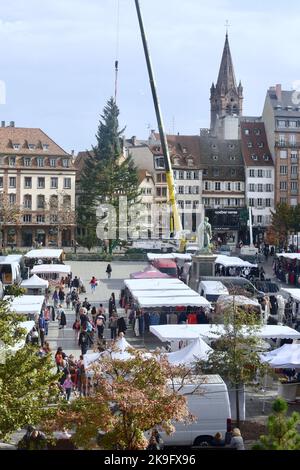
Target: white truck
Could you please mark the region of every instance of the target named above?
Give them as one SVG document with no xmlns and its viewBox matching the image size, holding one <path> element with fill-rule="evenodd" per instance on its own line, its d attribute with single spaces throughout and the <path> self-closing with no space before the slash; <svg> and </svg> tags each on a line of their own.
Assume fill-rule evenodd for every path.
<svg viewBox="0 0 300 470">
<path fill-rule="evenodd" d="M 195 417 L 195 421 L 186 425 L 182 423 L 174 423 L 176 430 L 173 434 L 169 435 L 163 432 L 161 434 L 165 446 L 197 446 L 204 442 L 210 442 L 217 432 L 221 432 L 225 439 L 226 432 L 231 430 L 231 410 L 229 396 L 226 384 L 219 375 L 202 375 L 193 377 L 190 382 L 186 384 L 180 389 L 179 393 L 186 396 L 190 412 Z"/>
</svg>

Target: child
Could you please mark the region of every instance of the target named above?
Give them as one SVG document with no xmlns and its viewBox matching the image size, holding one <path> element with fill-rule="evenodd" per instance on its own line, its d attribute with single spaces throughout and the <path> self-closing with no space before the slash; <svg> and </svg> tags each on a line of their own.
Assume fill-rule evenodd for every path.
<svg viewBox="0 0 300 470">
<path fill-rule="evenodd" d="M 71 379 L 71 375 L 69 374 L 68 373 L 67 377 L 64 382 L 63 385 L 64 391 L 65 389 L 66 397 L 67 401 L 69 402 L 72 390 L 74 387 L 73 383 Z"/>
</svg>

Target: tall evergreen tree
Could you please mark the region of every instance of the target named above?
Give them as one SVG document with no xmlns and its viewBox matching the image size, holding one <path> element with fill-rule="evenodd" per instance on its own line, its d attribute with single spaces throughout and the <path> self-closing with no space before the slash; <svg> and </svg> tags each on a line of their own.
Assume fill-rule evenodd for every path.
<svg viewBox="0 0 300 470">
<path fill-rule="evenodd" d="M 85 231 L 86 235 L 78 240 L 83 244 L 89 248 L 91 244 L 96 242 L 96 228 L 99 221 L 99 214 L 97 217 L 96 210 L 98 206 L 108 204 L 114 207 L 116 214 L 116 219 L 113 223 L 110 219 L 108 223 L 115 225 L 116 233 L 113 239 L 109 240 L 110 253 L 119 239 L 119 223 L 120 219 L 119 206 L 119 200 L 120 196 L 126 197 L 128 209 L 139 200 L 138 177 L 137 170 L 131 156 L 124 158 L 120 142 L 124 129 L 119 130 L 119 121 L 118 123 L 119 110 L 113 98 L 111 98 L 105 107 L 101 117 L 96 137 L 97 144 L 92 147 L 92 152 L 89 152 L 85 162 L 81 177 L 80 190 L 81 195 L 79 200 L 78 215 L 78 223 Z M 86 241 L 90 242 L 88 247 Z M 128 215 L 125 220 L 128 221 Z"/>
</svg>

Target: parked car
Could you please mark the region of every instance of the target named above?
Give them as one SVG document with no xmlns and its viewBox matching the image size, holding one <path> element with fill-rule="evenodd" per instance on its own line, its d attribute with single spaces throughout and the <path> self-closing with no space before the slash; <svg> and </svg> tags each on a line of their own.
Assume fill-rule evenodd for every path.
<svg viewBox="0 0 300 470">
<path fill-rule="evenodd" d="M 224 277 L 216 276 L 218 277 L 210 276 L 208 277 L 204 276 L 201 277 L 201 281 L 218 281 L 222 283 L 228 290 L 230 295 L 242 295 L 256 297 L 262 297 L 266 294 L 263 292 L 258 290 L 248 279 L 241 277 Z"/>
</svg>

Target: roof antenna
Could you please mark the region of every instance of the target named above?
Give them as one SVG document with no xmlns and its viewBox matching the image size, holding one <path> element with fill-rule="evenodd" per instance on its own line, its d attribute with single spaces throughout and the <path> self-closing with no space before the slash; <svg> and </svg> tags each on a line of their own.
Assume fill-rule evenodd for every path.
<svg viewBox="0 0 300 470">
<path fill-rule="evenodd" d="M 119 32 L 120 26 L 119 28 L 120 22 L 120 0 L 117 0 L 117 16 L 116 35 L 116 50 L 115 69 L 115 102 L 117 101 L 118 83 L 119 59 L 118 61 L 119 55 Z"/>
</svg>

